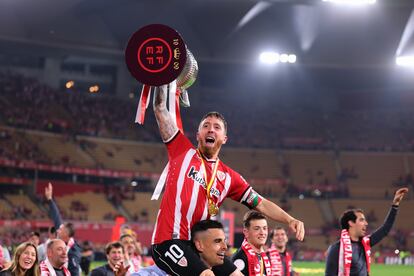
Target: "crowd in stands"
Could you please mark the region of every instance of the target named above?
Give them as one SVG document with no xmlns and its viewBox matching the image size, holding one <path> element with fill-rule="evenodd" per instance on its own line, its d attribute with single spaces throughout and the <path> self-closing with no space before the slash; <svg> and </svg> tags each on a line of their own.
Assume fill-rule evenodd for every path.
<svg viewBox="0 0 414 276">
<path fill-rule="evenodd" d="M 51 160 L 40 150 L 36 144 L 31 143 L 22 137 L 17 137 L 13 135 L 6 129 L 0 129 L 0 156 L 7 159 L 16 160 L 35 160 L 42 163 L 51 163 Z"/>
<path fill-rule="evenodd" d="M 413 177 L 412 177 L 411 173 L 409 173 L 404 176 L 403 175 L 399 176 L 400 177 L 391 184 L 396 187 L 413 187 L 414 185 Z"/>
<path fill-rule="evenodd" d="M 2 122 L 6 125 L 28 129 L 43 130 L 71 135 L 82 135 L 106 137 L 129 138 L 139 137 L 142 141 L 154 140 L 153 134 L 147 131 L 142 131 L 137 128 L 135 135 L 130 136 L 134 114 L 134 104 L 130 101 L 109 97 L 101 97 L 98 95 L 82 95 L 79 91 L 75 90 L 56 91 L 34 79 L 27 78 L 13 73 L 8 72 L 6 73 L 0 73 L 0 90 L 1 98 L 0 102 L 1 112 L 0 117 Z"/>
<path fill-rule="evenodd" d="M 281 104 L 268 104 L 272 100 L 259 98 L 248 108 L 240 108 L 233 103 L 234 99 L 230 97 L 216 97 L 212 95 L 208 100 L 221 99 L 209 104 L 215 109 L 223 112 L 231 126 L 229 130 L 229 145 L 241 147 L 279 148 L 292 149 L 318 149 L 376 151 L 410 151 L 414 149 L 414 115 L 412 110 L 381 110 L 332 112 L 294 107 Z M 75 89 L 58 91 L 54 90 L 34 79 L 27 78 L 10 72 L 1 72 L 0 77 L 0 120 L 4 125 L 28 129 L 43 130 L 71 135 L 82 135 L 119 138 L 143 141 L 160 141 L 153 116 L 147 116 L 145 126 L 137 127 L 134 122 L 137 100 L 124 99 L 99 95 L 85 95 Z M 194 137 L 192 130 L 202 115 L 197 108 L 185 109 L 184 126 L 193 126 L 186 128 L 189 137 Z M 204 106 L 204 98 L 200 96 L 191 98 L 194 106 Z M 211 94 L 224 92 L 221 91 L 207 91 Z M 203 88 L 199 88 L 199 93 L 203 93 Z M 239 120 L 246 117 L 248 121 Z M 36 149 L 30 149 L 35 153 Z"/>
<path fill-rule="evenodd" d="M 147 210 L 145 209 L 144 209 L 139 212 L 136 212 L 132 214 L 132 218 L 134 222 L 143 223 L 148 223 L 149 221 L 149 216 L 153 214 L 149 214 Z"/>
<path fill-rule="evenodd" d="M 104 192 L 108 200 L 115 204 L 115 205 L 120 204 L 121 204 L 123 200 L 133 200 L 135 199 L 135 195 L 132 187 L 130 186 L 122 185 L 124 186 L 105 186 L 105 188 Z"/>
<path fill-rule="evenodd" d="M 30 233 L 34 230 L 29 226 L 25 225 L 21 225 L 18 227 L 14 227 L 2 226 L 0 229 L 0 238 L 1 236 L 0 242 L 2 245 L 7 247 L 11 249 L 12 248 L 18 244 L 28 240 L 30 235 Z M 42 233 L 41 238 L 42 239 L 46 238 L 46 237 L 45 233 Z"/>
</svg>

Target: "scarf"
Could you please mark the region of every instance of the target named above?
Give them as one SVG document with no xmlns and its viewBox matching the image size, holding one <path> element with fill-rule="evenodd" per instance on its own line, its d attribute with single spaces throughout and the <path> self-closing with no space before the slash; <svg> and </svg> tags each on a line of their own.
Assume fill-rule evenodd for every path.
<svg viewBox="0 0 414 276">
<path fill-rule="evenodd" d="M 48 259 L 46 258 L 45 260 L 40 263 L 40 266 L 41 276 L 56 276 L 56 274 L 55 270 Z M 65 276 L 71 276 L 71 275 L 68 269 L 67 269 L 64 264 L 61 268 L 63 271 Z"/>
<path fill-rule="evenodd" d="M 67 253 L 69 253 L 70 249 L 75 245 L 75 241 L 73 237 L 72 237 L 68 240 L 67 245 Z"/>
<path fill-rule="evenodd" d="M 343 229 L 341 232 L 340 243 L 339 255 L 338 276 L 349 276 L 352 262 L 352 245 L 350 237 L 347 229 Z M 369 237 L 364 237 L 361 241 L 365 252 L 366 262 L 368 274 L 370 273 L 370 266 L 371 260 L 370 256 L 371 254 L 370 241 Z"/>
<path fill-rule="evenodd" d="M 263 276 L 265 271 L 266 275 L 271 275 L 271 265 L 266 253 L 266 252 L 257 253 L 253 250 L 251 246 L 247 241 L 248 240 L 244 239 L 241 248 L 244 252 L 247 258 L 249 276 Z M 258 255 L 262 256 L 261 257 L 261 261 L 259 263 L 259 259 Z"/>
<path fill-rule="evenodd" d="M 272 276 L 279 276 L 290 275 L 292 264 L 291 255 L 287 252 L 286 251 L 285 257 L 286 267 L 286 271 L 284 271 L 283 266 L 281 255 L 274 245 L 273 243 L 272 245 L 268 250 L 271 266 Z"/>
<path fill-rule="evenodd" d="M 75 241 L 73 237 L 72 237 L 68 240 L 67 245 L 67 253 L 69 257 L 69 252 L 74 245 L 75 245 Z M 63 265 L 67 268 L 68 268 L 68 264 L 69 260 L 68 258 L 68 262 L 67 262 Z"/>
<path fill-rule="evenodd" d="M 142 259 L 141 256 L 137 255 L 135 255 L 131 257 L 129 261 L 130 268 L 127 270 L 131 273 L 138 272 L 141 268 L 141 263 Z"/>
</svg>

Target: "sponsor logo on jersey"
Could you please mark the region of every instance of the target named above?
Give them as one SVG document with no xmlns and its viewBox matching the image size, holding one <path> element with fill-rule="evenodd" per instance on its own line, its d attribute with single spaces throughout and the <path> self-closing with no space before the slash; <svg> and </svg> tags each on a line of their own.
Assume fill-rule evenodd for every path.
<svg viewBox="0 0 414 276">
<path fill-rule="evenodd" d="M 198 173 L 200 172 L 196 170 L 194 166 L 192 166 L 189 171 L 187 175 L 188 178 L 192 179 L 198 183 L 203 186 L 204 189 L 207 189 L 207 186 L 205 180 L 203 176 Z M 220 197 L 221 194 L 219 190 L 214 187 L 212 187 L 210 191 L 210 195 L 213 195 L 217 197 Z"/>
<path fill-rule="evenodd" d="M 206 190 L 207 186 L 204 179 L 199 173 L 199 171 L 195 170 L 195 168 L 196 167 L 192 166 L 189 171 L 187 175 L 187 177 L 191 178 L 192 179 L 200 184 L 201 184 Z"/>
</svg>

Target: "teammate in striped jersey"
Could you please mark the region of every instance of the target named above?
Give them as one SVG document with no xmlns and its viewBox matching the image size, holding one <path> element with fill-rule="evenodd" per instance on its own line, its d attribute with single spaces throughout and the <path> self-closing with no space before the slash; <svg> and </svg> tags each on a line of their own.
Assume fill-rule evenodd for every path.
<svg viewBox="0 0 414 276">
<path fill-rule="evenodd" d="M 167 148 L 169 160 L 168 171 L 166 178 L 165 188 L 152 239 L 152 255 L 157 265 L 171 275 L 214 275 L 213 271 L 204 264 L 191 246 L 191 227 L 197 222 L 215 216 L 224 199 L 228 197 L 264 214 L 269 218 L 287 225 L 295 232 L 298 240 L 303 240 L 305 231 L 303 222 L 292 217 L 275 204 L 256 193 L 243 177 L 220 161 L 219 154 L 221 147 L 227 140 L 227 125 L 223 116 L 217 112 L 210 112 L 202 118 L 197 134 L 198 147 L 194 147 L 188 138 L 181 133 L 166 106 L 167 86 L 156 88 L 154 99 L 154 111 L 160 131 L 161 137 Z M 226 275 L 242 275 L 230 261 L 225 259 L 224 263 L 216 273 Z"/>
</svg>

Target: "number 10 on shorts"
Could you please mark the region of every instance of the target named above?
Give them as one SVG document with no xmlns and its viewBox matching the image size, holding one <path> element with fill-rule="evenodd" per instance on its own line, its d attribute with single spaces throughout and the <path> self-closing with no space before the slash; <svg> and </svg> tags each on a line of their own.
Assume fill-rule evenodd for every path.
<svg viewBox="0 0 414 276">
<path fill-rule="evenodd" d="M 164 255 L 169 258 L 175 263 L 176 263 L 184 256 L 184 252 L 178 245 L 174 244 L 169 247 L 168 251 L 166 251 Z"/>
</svg>

